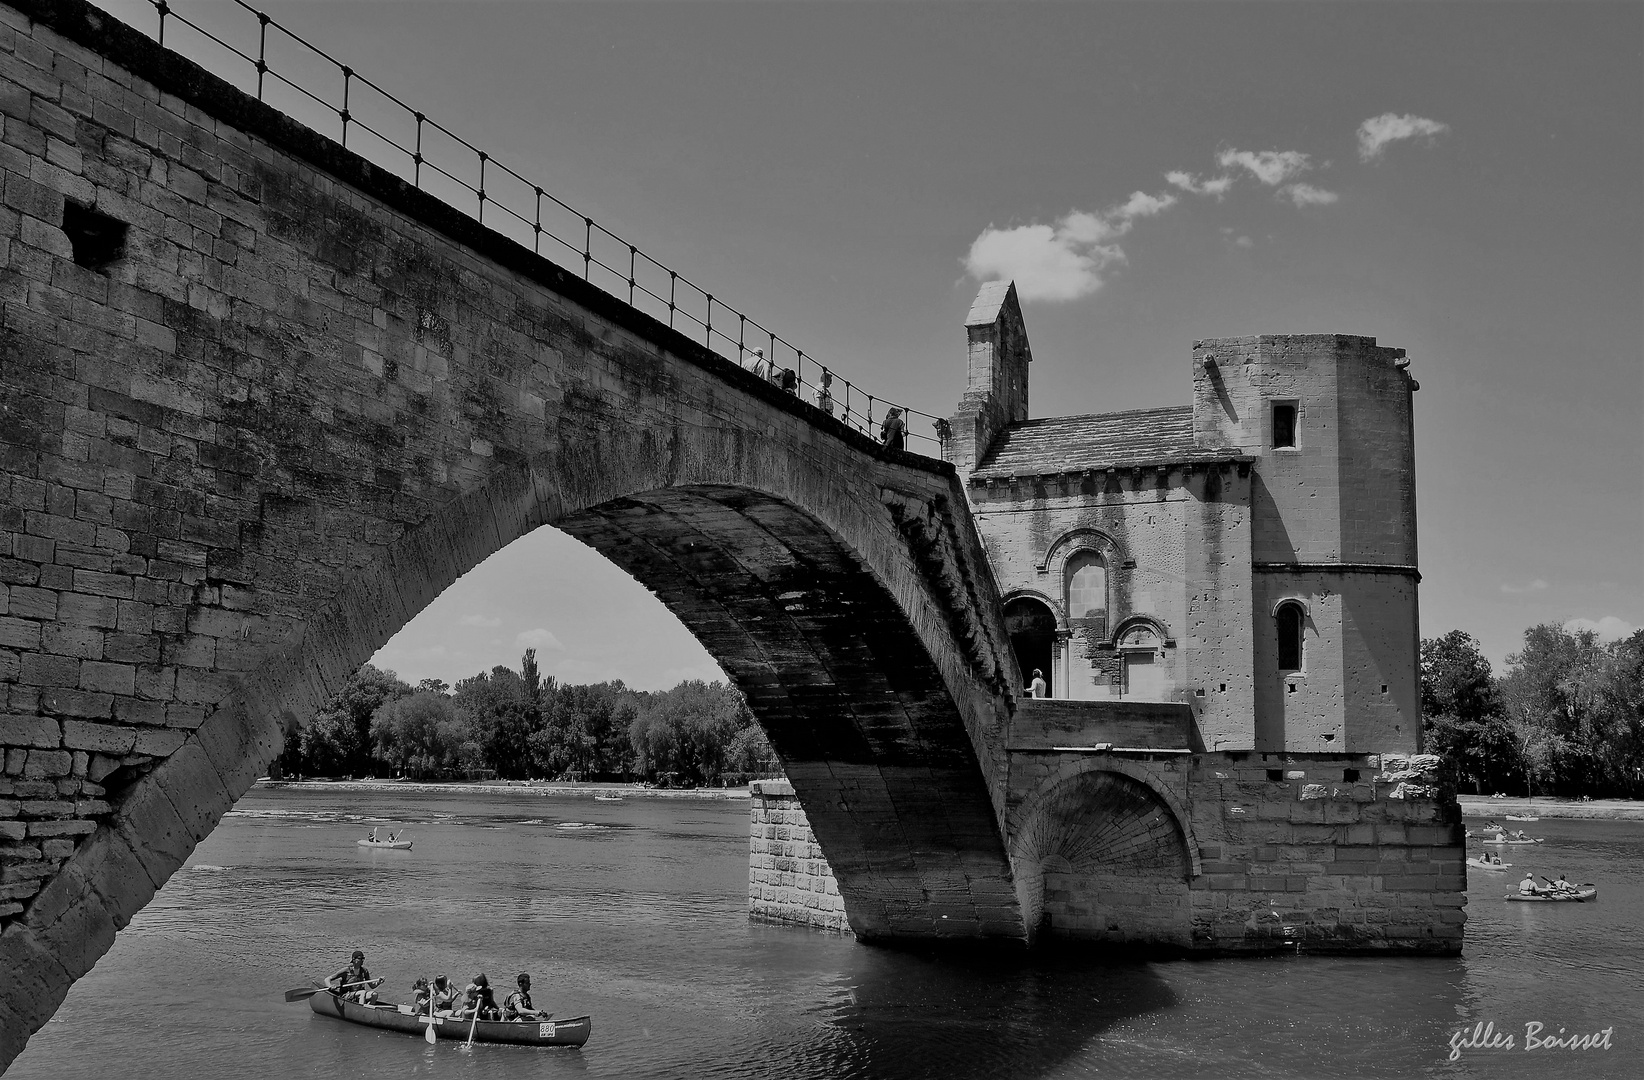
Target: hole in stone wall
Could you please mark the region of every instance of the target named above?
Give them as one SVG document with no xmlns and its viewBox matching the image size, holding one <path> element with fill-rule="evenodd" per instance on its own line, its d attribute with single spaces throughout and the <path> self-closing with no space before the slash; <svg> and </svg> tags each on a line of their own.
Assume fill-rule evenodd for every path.
<svg viewBox="0 0 1644 1080">
<path fill-rule="evenodd" d="M 1226 692 L 1227 688 L 1227 684 L 1221 683 L 1219 687 L 1219 692 Z"/>
<path fill-rule="evenodd" d="M 1359 770 L 1355 768 L 1345 768 L 1343 771 L 1343 782 L 1355 782 L 1359 780 L 1360 776 Z"/>
<path fill-rule="evenodd" d="M 1388 684 L 1381 684 L 1381 694 L 1387 694 L 1389 689 Z"/>
<path fill-rule="evenodd" d="M 1294 694 L 1297 690 L 1297 685 L 1292 683 L 1293 684 L 1288 684 L 1287 688 L 1288 692 Z"/>
<path fill-rule="evenodd" d="M 1282 782 L 1284 779 L 1283 770 L 1277 769 L 1270 769 L 1266 771 L 1267 780 L 1275 782 Z"/>
<path fill-rule="evenodd" d="M 101 269 L 118 260 L 124 253 L 128 225 L 93 209 L 65 200 L 62 227 L 72 246 L 74 260 L 78 265 L 92 269 Z"/>
</svg>

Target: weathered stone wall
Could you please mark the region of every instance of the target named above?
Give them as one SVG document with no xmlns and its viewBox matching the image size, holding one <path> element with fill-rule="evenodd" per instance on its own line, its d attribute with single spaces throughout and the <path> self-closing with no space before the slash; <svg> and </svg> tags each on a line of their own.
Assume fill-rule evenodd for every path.
<svg viewBox="0 0 1644 1080">
<path fill-rule="evenodd" d="M 950 466 L 890 451 L 240 93 L 84 4 L 17 1 L 0 9 L 0 407 L 0 886 L 0 1064 L 7 1062 L 280 749 L 287 729 L 444 588 L 499 548 L 541 524 L 562 525 L 654 588 L 739 684 L 783 760 L 836 873 L 849 917 L 862 936 L 1025 936 L 1000 827 L 1005 796 L 1004 722 L 1019 681 L 978 537 Z M 81 265 L 69 235 L 76 206 L 125 224 L 124 249 L 100 266 Z"/>
<path fill-rule="evenodd" d="M 751 783 L 749 879 L 749 916 L 759 920 L 802 925 L 838 932 L 851 932 L 836 880 L 790 783 L 772 780 Z"/>
<path fill-rule="evenodd" d="M 1369 755 L 1022 753 L 1012 755 L 1011 847 L 1031 915 L 1049 935 L 1213 953 L 1259 952 L 1298 947 L 1307 951 L 1459 953 L 1465 919 L 1465 847 L 1454 795 L 1438 787 L 1435 759 Z"/>
<path fill-rule="evenodd" d="M 1082 475 L 1026 476 L 1010 482 L 972 477 L 967 490 L 1002 596 L 1033 596 L 1054 611 L 1062 638 L 1053 696 L 1084 699 L 1120 696 L 1122 657 L 1114 635 L 1137 616 L 1151 620 L 1162 632 L 1162 659 L 1169 684 L 1161 697 L 1191 704 L 1206 748 L 1253 747 L 1254 686 L 1252 677 L 1249 473 L 1234 466 L 1196 464 Z M 1068 562 L 1084 550 L 1098 553 L 1107 567 L 1109 607 L 1105 626 L 1088 625 L 1069 617 L 1066 595 Z"/>
<path fill-rule="evenodd" d="M 1404 350 L 1378 347 L 1374 339 L 1330 334 L 1210 339 L 1196 343 L 1193 359 L 1195 437 L 1204 445 L 1234 445 L 1256 458 L 1251 496 L 1251 536 L 1256 598 L 1254 609 L 1256 747 L 1269 752 L 1414 751 L 1420 746 L 1414 460 L 1411 396 L 1414 384 L 1402 366 Z M 1281 599 L 1297 598 L 1307 610 L 1303 669 L 1294 673 L 1279 673 L 1274 606 Z M 1272 409 L 1274 402 L 1293 402 L 1298 410 L 1294 447 L 1273 446 Z"/>
</svg>

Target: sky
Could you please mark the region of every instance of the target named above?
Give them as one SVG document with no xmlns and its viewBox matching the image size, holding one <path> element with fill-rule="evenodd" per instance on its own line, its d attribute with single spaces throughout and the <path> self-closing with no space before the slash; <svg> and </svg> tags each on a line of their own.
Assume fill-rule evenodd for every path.
<svg viewBox="0 0 1644 1080">
<path fill-rule="evenodd" d="M 1033 348 L 1033 416 L 1187 404 L 1194 339 L 1264 333 L 1346 333 L 1408 350 L 1415 378 L 1422 635 L 1467 630 L 1498 669 L 1537 622 L 1593 627 L 1612 639 L 1644 624 L 1644 3 L 1630 3 L 431 3 L 334 1 L 264 5 L 279 22 L 879 394 L 945 416 L 964 390 L 966 309 L 982 279 L 1016 279 Z M 616 677 L 645 690 L 719 674 L 712 660 L 644 588 L 574 541 L 544 528 L 497 554 L 454 585 L 373 658 L 407 679 L 457 680 L 536 648 L 543 671 L 576 683 Z M 247 17 L 229 4 L 173 6 L 249 45 Z M 110 0 L 102 6 L 152 33 L 150 5 Z"/>
</svg>

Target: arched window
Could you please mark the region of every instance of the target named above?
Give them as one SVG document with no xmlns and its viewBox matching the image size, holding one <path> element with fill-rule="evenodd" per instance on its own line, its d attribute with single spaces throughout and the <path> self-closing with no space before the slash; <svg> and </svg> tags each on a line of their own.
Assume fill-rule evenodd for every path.
<svg viewBox="0 0 1644 1080">
<path fill-rule="evenodd" d="M 1024 687 L 1030 685 L 1035 671 L 1039 671 L 1046 683 L 1047 695 L 1054 696 L 1056 690 L 1053 677 L 1053 653 L 1056 631 L 1056 618 L 1050 608 L 1038 599 L 1024 596 L 1012 599 L 1005 607 L 1005 621 L 1024 681 Z"/>
<path fill-rule="evenodd" d="M 1278 666 L 1281 671 L 1297 671 L 1303 667 L 1304 614 L 1301 605 L 1293 602 L 1280 604 L 1276 613 L 1278 640 Z"/>
<path fill-rule="evenodd" d="M 1095 551 L 1080 551 L 1070 558 L 1066 567 L 1067 613 L 1069 619 L 1075 621 L 1098 620 L 1105 631 L 1108 609 L 1106 567 L 1100 555 Z"/>
</svg>

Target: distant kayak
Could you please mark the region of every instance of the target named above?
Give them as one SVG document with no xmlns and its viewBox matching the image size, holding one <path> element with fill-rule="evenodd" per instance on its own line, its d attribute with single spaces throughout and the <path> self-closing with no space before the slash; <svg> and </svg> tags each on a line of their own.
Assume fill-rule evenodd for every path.
<svg viewBox="0 0 1644 1080">
<path fill-rule="evenodd" d="M 597 801 L 622 801 L 624 796 L 612 794 L 596 794 L 593 798 Z"/>
<path fill-rule="evenodd" d="M 1524 838 L 1520 839 L 1503 837 L 1493 838 L 1486 837 L 1480 842 L 1491 845 L 1530 845 L 1543 843 L 1543 838 Z"/>
<path fill-rule="evenodd" d="M 1525 816 L 1505 815 L 1505 819 L 1509 821 L 1520 822 L 1538 822 L 1542 819 L 1538 816 L 1531 815 Z"/>
<path fill-rule="evenodd" d="M 425 1027 L 432 1023 L 438 1039 L 467 1041 L 472 1033 L 473 1042 L 541 1046 L 581 1046 L 588 1041 L 591 1030 L 591 1017 L 583 1016 L 561 1020 L 525 1021 L 475 1021 L 457 1017 L 429 1016 L 413 1012 L 408 1005 L 379 1004 L 370 1006 L 344 1000 L 334 993 L 328 991 L 315 994 L 309 999 L 313 1012 L 352 1023 L 421 1036 Z"/>
<path fill-rule="evenodd" d="M 359 846 L 370 848 L 401 850 L 408 850 L 412 848 L 413 840 L 374 840 L 367 838 L 356 840 Z"/>
<path fill-rule="evenodd" d="M 1583 902 L 1595 898 L 1597 891 L 1596 887 L 1554 892 L 1543 892 L 1531 894 L 1519 893 L 1507 894 L 1504 899 L 1513 902 Z"/>
<path fill-rule="evenodd" d="M 1513 864 L 1502 862 L 1491 862 L 1475 857 L 1471 857 L 1466 860 L 1468 866 L 1488 871 L 1503 871 L 1512 867 Z"/>
</svg>

